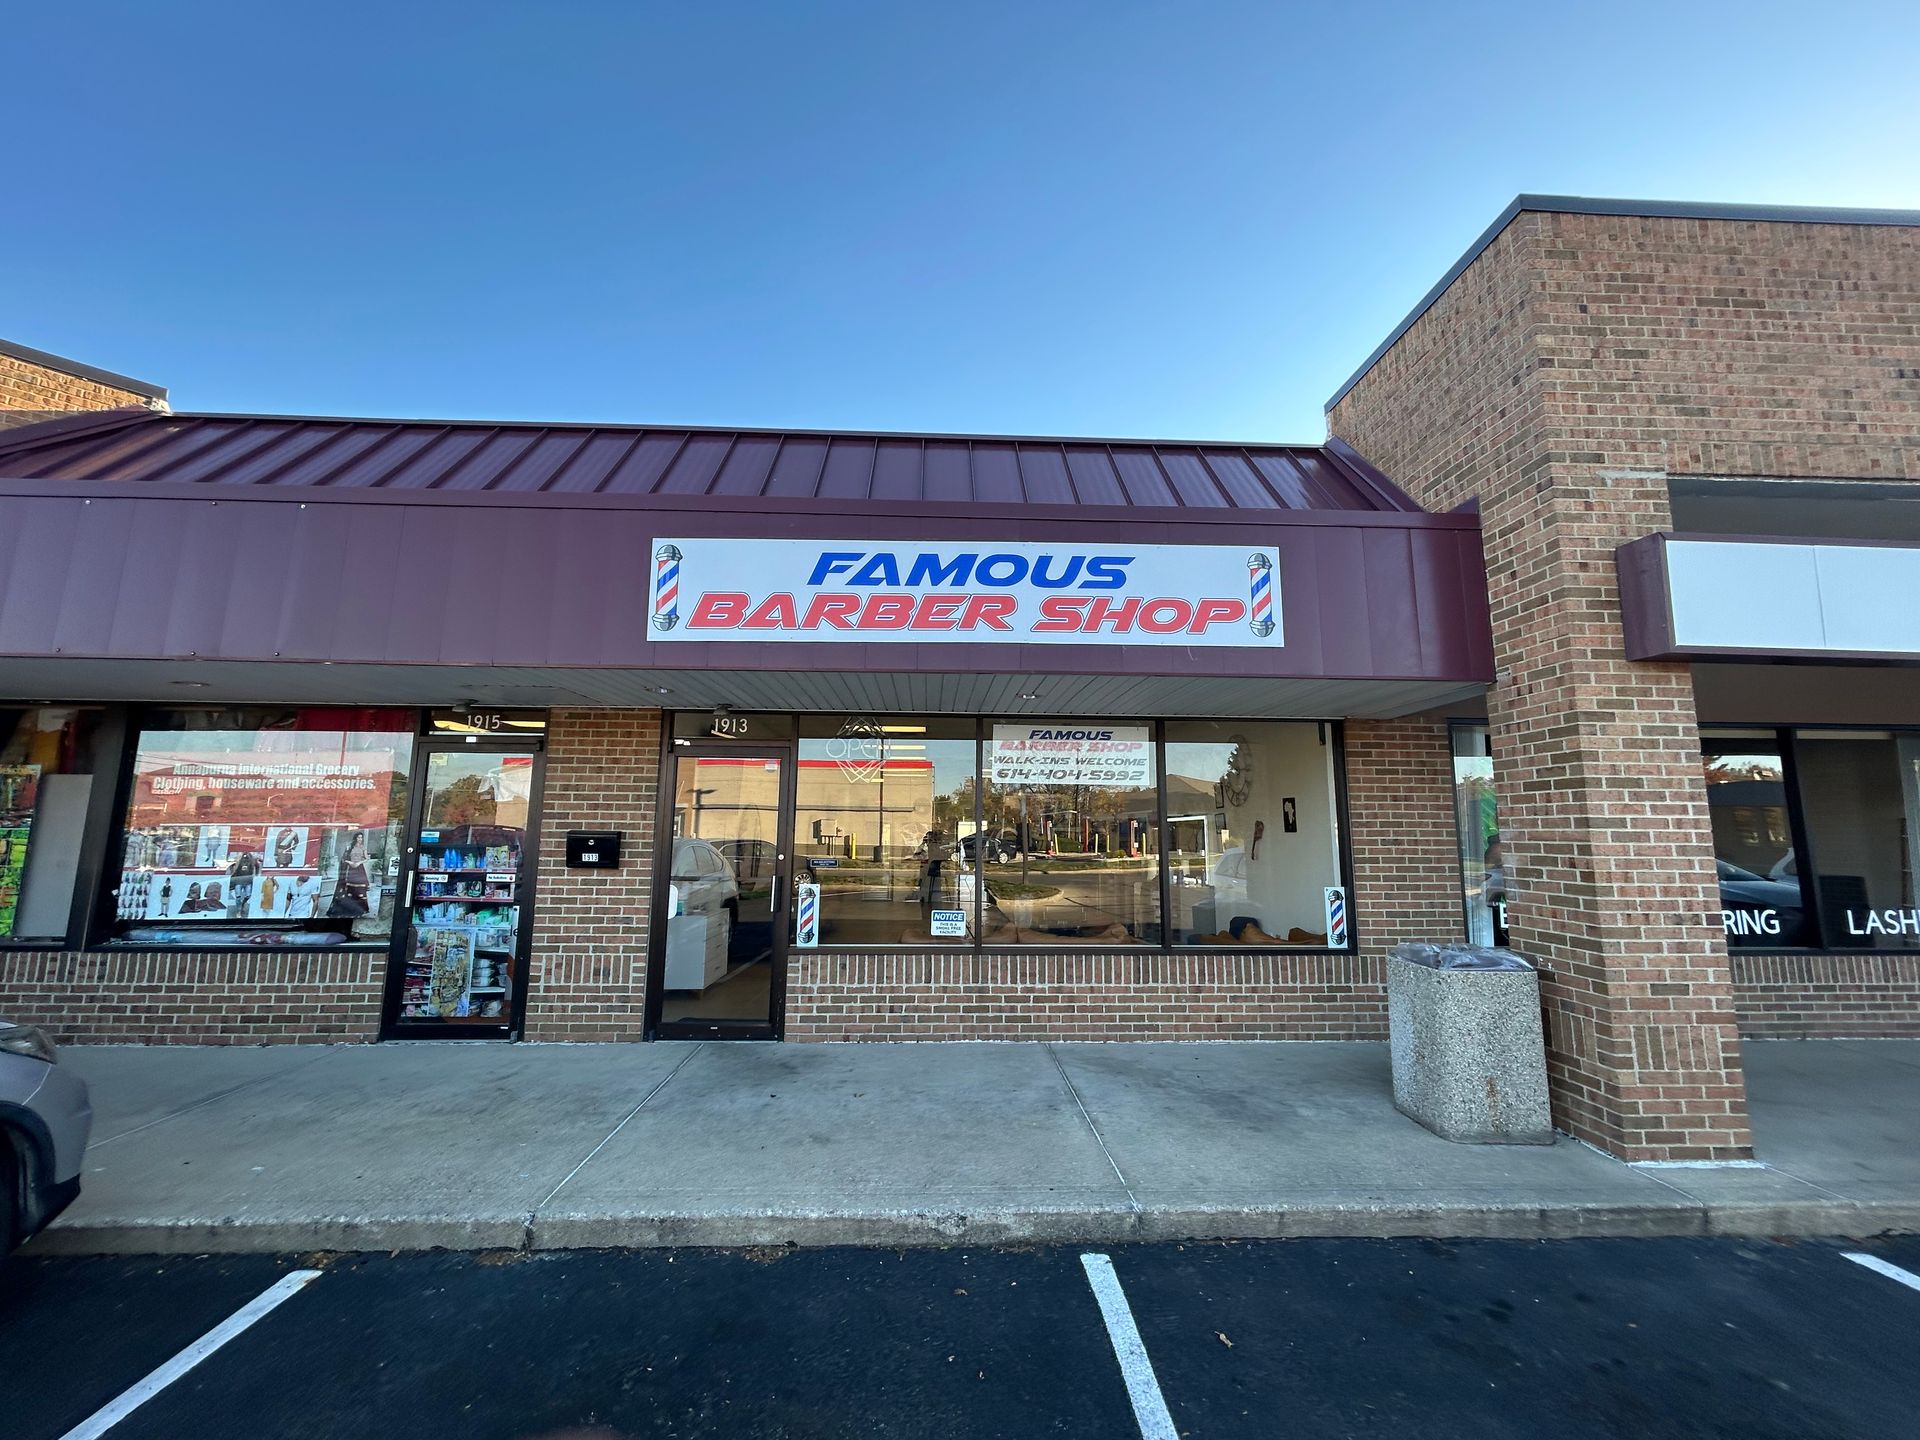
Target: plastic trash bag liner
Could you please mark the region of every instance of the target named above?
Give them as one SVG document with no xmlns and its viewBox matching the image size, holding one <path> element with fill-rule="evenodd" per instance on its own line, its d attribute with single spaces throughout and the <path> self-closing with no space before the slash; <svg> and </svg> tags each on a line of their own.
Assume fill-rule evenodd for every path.
<svg viewBox="0 0 1920 1440">
<path fill-rule="evenodd" d="M 1445 970 L 1526 971 L 1536 968 L 1525 957 L 1510 949 L 1459 944 L 1418 943 L 1397 945 L 1391 952 L 1394 957 L 1430 968 Z"/>
</svg>

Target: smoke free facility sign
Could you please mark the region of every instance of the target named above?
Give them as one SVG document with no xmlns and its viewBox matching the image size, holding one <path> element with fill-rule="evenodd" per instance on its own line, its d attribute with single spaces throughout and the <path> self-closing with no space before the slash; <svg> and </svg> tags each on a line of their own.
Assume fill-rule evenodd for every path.
<svg viewBox="0 0 1920 1440">
<path fill-rule="evenodd" d="M 912 542 L 683 538 L 656 541 L 652 555 L 650 631 L 654 641 L 751 642 L 1166 644 L 1187 647 L 1280 647 L 1285 643 L 1277 549 L 1269 547 L 1160 545 L 924 544 Z"/>
</svg>

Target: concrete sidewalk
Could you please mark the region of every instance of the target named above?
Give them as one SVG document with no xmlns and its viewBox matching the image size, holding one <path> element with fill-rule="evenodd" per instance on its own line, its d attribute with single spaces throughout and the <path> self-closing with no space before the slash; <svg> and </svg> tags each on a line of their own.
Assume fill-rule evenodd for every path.
<svg viewBox="0 0 1920 1440">
<path fill-rule="evenodd" d="M 702 1245 L 979 1243 L 1333 1235 L 1859 1234 L 1920 1228 L 1920 1041 L 1750 1043 L 1746 1052 L 1762 1166 L 1712 1169 L 1626 1166 L 1569 1139 L 1548 1147 L 1453 1146 L 1393 1110 L 1385 1044 L 686 1044 L 555 1046 L 429 1043 L 324 1048 L 72 1048 L 62 1057 L 91 1083 L 98 1117 L 80 1201 L 33 1246 L 43 1253 Z"/>
</svg>

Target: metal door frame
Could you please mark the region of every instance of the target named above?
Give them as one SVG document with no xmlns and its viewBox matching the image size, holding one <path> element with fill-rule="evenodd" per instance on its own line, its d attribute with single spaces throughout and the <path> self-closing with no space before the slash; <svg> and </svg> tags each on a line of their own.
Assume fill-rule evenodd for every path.
<svg viewBox="0 0 1920 1440">
<path fill-rule="evenodd" d="M 522 1039 L 530 990 L 530 965 L 537 866 L 546 756 L 543 736 L 461 739 L 429 735 L 416 737 L 405 831 L 403 835 L 401 888 L 396 892 L 393 929 L 387 957 L 387 974 L 383 990 L 379 1039 Z M 520 916 L 516 932 L 511 1015 L 506 1022 L 463 1023 L 440 1020 L 405 1020 L 399 1014 L 414 907 L 419 837 L 427 787 L 426 779 L 430 756 L 437 753 L 474 754 L 532 754 L 533 762 L 529 807 L 515 894 Z"/>
<path fill-rule="evenodd" d="M 674 742 L 670 722 L 665 728 L 657 799 L 653 873 L 650 886 L 650 914 L 644 1035 L 648 1039 L 783 1039 L 790 944 L 794 830 L 797 793 L 797 741 L 758 741 Z M 768 1017 L 763 1021 L 669 1021 L 663 1020 L 666 931 L 678 766 L 680 761 L 728 757 L 779 761 L 781 773 L 777 805 Z"/>
</svg>

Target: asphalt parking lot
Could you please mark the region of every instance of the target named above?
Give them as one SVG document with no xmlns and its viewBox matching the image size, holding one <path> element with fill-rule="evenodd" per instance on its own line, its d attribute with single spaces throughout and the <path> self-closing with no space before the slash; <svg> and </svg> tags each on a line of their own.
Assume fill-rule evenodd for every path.
<svg viewBox="0 0 1920 1440">
<path fill-rule="evenodd" d="M 287 1276 L 319 1271 L 270 1312 L 103 1431 L 118 1440 L 186 1436 L 630 1437 L 1135 1436 L 1145 1433 L 1080 1248 L 988 1251 L 594 1252 L 397 1256 L 15 1259 L 0 1271 L 0 1398 L 8 1437 L 51 1440 L 69 1433 Z M 1194 1437 L 1885 1437 L 1916 1433 L 1920 1383 L 1913 1362 L 1920 1292 L 1845 1258 L 1857 1250 L 1920 1274 L 1920 1238 L 1869 1242 L 1633 1241 L 1307 1241 L 1119 1247 L 1108 1251 L 1175 1434 Z"/>
</svg>

